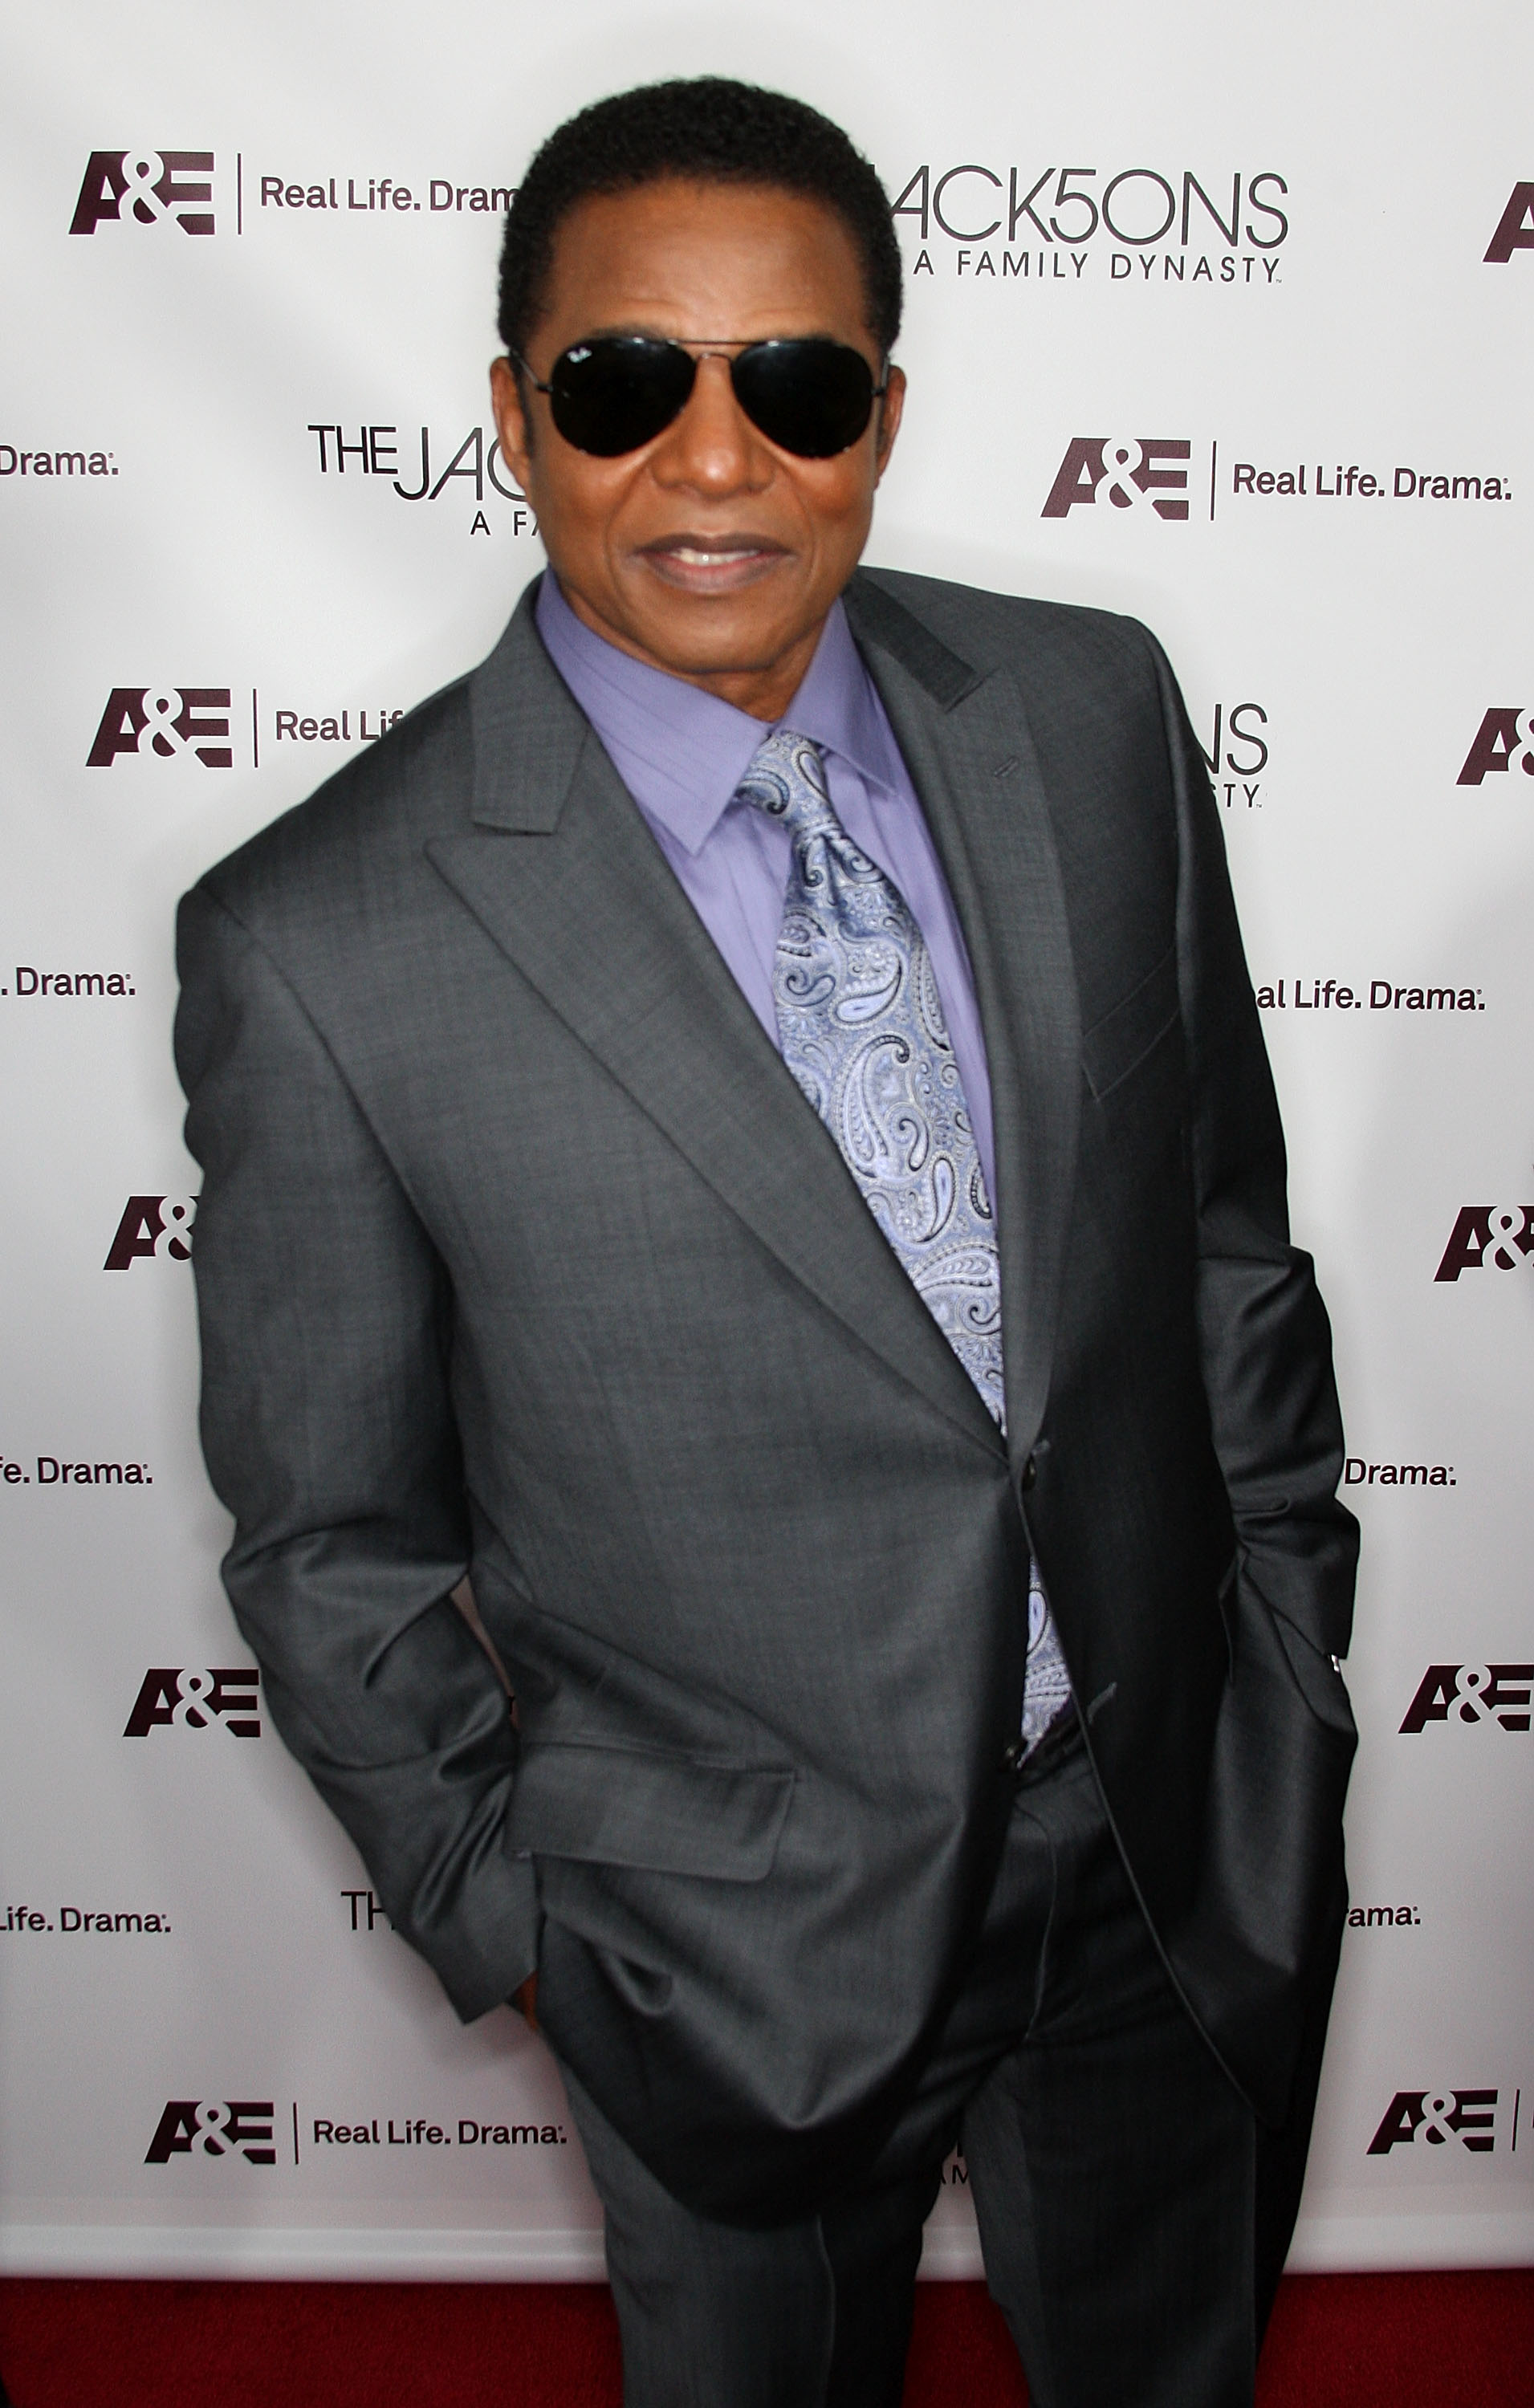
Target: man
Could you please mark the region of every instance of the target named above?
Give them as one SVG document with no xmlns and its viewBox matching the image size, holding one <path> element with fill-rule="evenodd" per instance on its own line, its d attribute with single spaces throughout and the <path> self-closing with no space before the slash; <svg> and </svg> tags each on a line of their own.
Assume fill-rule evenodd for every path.
<svg viewBox="0 0 1534 2408">
<path fill-rule="evenodd" d="M 600 2196 L 633 2408 L 886 2408 L 898 2401 L 922 2223 L 962 2137 L 987 2261 L 1040 2408 L 1249 2401 L 1256 2344 L 1295 2214 L 1344 1897 L 1339 1818 L 1354 1737 L 1341 1680 L 1355 1553 L 1324 1310 L 1285 1227 L 1283 1144 L 1204 769 L 1160 652 L 1134 624 L 856 567 L 900 419 L 899 257 L 879 180 L 834 126 L 783 97 L 709 80 L 631 93 L 577 117 L 538 153 L 508 216 L 494 397 L 503 452 L 535 505 L 550 562 L 490 659 L 203 881 L 181 907 L 179 1054 L 204 1182 L 196 1242 L 208 1466 L 237 1523 L 225 1579 L 283 1735 L 358 1842 L 388 1911 L 469 2017 L 515 1993 L 557 2055 Z M 466 1573 L 517 1714 L 451 1595 Z"/>
</svg>

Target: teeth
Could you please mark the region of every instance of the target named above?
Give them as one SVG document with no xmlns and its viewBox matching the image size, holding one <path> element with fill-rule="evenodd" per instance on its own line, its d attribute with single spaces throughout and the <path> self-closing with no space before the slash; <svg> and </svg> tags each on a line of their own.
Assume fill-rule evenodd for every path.
<svg viewBox="0 0 1534 2408">
<path fill-rule="evenodd" d="M 672 557 L 688 565 L 716 565 L 723 561 L 737 560 L 749 556 L 743 549 L 730 549 L 723 551 L 705 551 L 680 545 L 672 548 Z"/>
</svg>

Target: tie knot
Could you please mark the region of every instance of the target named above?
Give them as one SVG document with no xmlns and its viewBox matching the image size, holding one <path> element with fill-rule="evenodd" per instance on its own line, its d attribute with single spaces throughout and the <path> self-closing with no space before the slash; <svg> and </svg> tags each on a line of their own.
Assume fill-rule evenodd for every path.
<svg viewBox="0 0 1534 2408">
<path fill-rule="evenodd" d="M 767 738 L 754 754 L 736 792 L 739 797 L 786 824 L 793 834 L 839 826 L 830 799 L 821 751 L 812 740 L 784 726 Z"/>
</svg>

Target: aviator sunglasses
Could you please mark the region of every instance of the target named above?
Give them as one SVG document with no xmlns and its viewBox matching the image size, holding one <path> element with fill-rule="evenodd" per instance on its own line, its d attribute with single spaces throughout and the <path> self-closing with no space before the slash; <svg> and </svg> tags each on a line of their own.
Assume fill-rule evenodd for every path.
<svg viewBox="0 0 1534 2408">
<path fill-rule="evenodd" d="M 640 335 L 598 336 L 568 347 L 555 361 L 547 382 L 539 380 L 521 354 L 512 354 L 538 392 L 549 395 L 554 426 L 576 449 L 598 457 L 615 457 L 641 448 L 679 418 L 693 392 L 699 356 L 724 356 L 708 344 L 695 353 L 675 341 Z M 770 339 L 751 344 L 728 359 L 734 395 L 749 419 L 772 443 L 798 457 L 831 458 L 857 441 L 868 424 L 874 403 L 886 390 L 856 350 L 826 337 Z"/>
</svg>

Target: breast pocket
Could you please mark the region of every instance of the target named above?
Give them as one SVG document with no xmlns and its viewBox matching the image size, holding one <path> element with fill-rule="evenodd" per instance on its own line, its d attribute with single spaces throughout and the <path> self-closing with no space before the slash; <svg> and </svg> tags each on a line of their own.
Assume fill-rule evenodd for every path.
<svg viewBox="0 0 1534 2408">
<path fill-rule="evenodd" d="M 1125 997 L 1084 1032 L 1082 1042 L 1082 1068 L 1091 1096 L 1099 1103 L 1170 1036 L 1180 1023 L 1176 950 L 1174 945 Z"/>
</svg>

